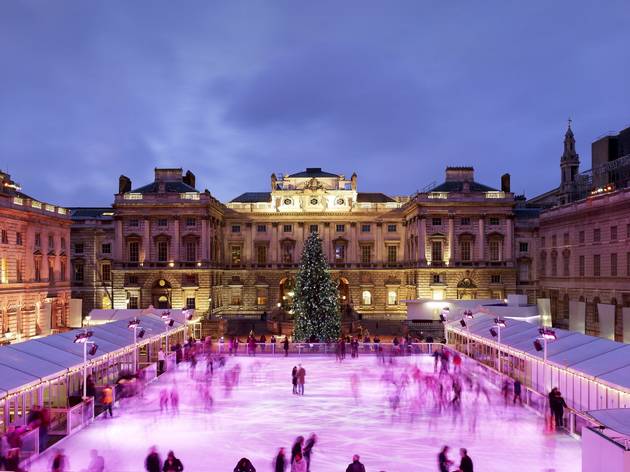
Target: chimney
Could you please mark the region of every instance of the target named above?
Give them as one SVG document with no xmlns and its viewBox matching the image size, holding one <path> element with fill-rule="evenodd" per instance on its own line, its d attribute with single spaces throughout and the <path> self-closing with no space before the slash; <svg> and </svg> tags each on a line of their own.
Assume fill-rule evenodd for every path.
<svg viewBox="0 0 630 472">
<path fill-rule="evenodd" d="M 357 189 L 357 174 L 355 173 L 353 173 L 351 177 L 351 187 L 353 191 L 356 191 Z"/>
<path fill-rule="evenodd" d="M 277 178 L 275 173 L 272 173 L 271 176 L 271 191 L 273 192 L 276 190 Z"/>
<path fill-rule="evenodd" d="M 506 193 L 510 193 L 510 175 L 511 174 L 507 173 L 502 175 L 501 180 L 501 191 L 502 191 Z"/>
<path fill-rule="evenodd" d="M 121 194 L 126 193 L 131 191 L 131 187 L 132 183 L 130 179 L 126 176 L 122 174 L 119 178 L 119 189 L 118 193 Z"/>
<path fill-rule="evenodd" d="M 188 170 L 184 176 L 183 178 L 183 182 L 188 185 L 194 188 L 195 188 L 196 178 L 194 174 L 189 170 Z"/>
</svg>

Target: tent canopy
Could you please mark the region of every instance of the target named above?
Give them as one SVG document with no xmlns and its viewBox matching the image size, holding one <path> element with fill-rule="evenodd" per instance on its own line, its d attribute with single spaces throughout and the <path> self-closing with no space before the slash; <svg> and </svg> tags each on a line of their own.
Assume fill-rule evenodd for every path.
<svg viewBox="0 0 630 472">
<path fill-rule="evenodd" d="M 586 413 L 606 427 L 624 435 L 630 436 L 630 408 L 619 408 L 617 409 L 613 409 L 591 410 Z"/>
</svg>

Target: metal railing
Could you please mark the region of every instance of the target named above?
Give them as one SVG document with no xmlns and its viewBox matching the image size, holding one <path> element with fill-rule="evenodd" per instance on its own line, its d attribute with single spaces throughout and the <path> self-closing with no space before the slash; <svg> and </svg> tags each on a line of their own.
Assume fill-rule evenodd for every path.
<svg viewBox="0 0 630 472">
<path fill-rule="evenodd" d="M 289 343 L 288 350 L 284 350 L 284 344 L 280 339 L 275 343 L 268 342 L 264 343 L 256 342 L 254 349 L 246 342 L 240 342 L 234 347 L 228 340 L 224 342 L 213 343 L 211 352 L 229 355 L 279 355 L 336 355 L 340 349 L 339 343 L 327 343 L 293 342 Z M 373 355 L 398 356 L 407 355 L 430 354 L 444 345 L 440 343 L 407 343 L 403 344 L 366 342 L 359 342 L 354 352 L 358 355 Z M 345 342 L 345 356 L 351 356 L 353 351 L 351 344 Z"/>
</svg>

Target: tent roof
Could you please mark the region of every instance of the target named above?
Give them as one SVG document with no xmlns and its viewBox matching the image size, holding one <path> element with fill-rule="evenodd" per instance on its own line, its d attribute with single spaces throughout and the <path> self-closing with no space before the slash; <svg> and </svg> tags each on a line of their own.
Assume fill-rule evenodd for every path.
<svg viewBox="0 0 630 472">
<path fill-rule="evenodd" d="M 555 341 L 549 342 L 547 347 L 548 361 L 554 364 L 600 380 L 614 386 L 630 389 L 630 345 L 620 343 L 606 339 L 590 336 L 577 332 L 560 329 L 554 329 L 557 337 Z M 542 359 L 543 352 L 536 351 L 533 342 L 538 336 L 539 326 L 523 321 L 508 319 L 506 323 L 506 327 L 501 329 L 501 343 L 511 349 Z M 474 335 L 490 340 L 497 341 L 488 331 L 494 324 L 494 316 L 484 313 L 476 313 L 473 319 L 466 319 L 467 328 L 461 327 L 459 318 L 448 323 L 450 328 L 466 335 L 468 330 Z"/>
<path fill-rule="evenodd" d="M 64 366 L 39 357 L 36 357 L 26 353 L 12 349 L 2 349 L 0 352 L 0 364 L 30 375 L 43 379 L 56 376 L 61 371 L 67 370 Z"/>
<path fill-rule="evenodd" d="M 7 394 L 19 389 L 39 382 L 40 378 L 2 364 L 0 364 L 0 390 L 3 390 Z"/>
<path fill-rule="evenodd" d="M 604 426 L 617 432 L 625 435 L 630 436 L 630 408 L 620 408 L 614 409 L 591 410 L 586 413 L 595 419 Z"/>
</svg>

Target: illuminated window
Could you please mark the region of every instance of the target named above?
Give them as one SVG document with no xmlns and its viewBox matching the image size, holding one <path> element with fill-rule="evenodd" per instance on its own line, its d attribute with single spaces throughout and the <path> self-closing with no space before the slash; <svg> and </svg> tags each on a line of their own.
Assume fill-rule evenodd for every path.
<svg viewBox="0 0 630 472">
<path fill-rule="evenodd" d="M 241 247 L 239 246 L 231 246 L 231 258 L 232 264 L 240 264 L 241 262 Z"/>
<path fill-rule="evenodd" d="M 388 291 L 388 304 L 391 305 L 396 305 L 397 303 L 397 293 L 395 290 L 392 290 Z"/>
<path fill-rule="evenodd" d="M 372 295 L 370 291 L 368 290 L 364 290 L 362 293 L 362 304 L 365 305 L 371 305 L 372 303 Z"/>
<path fill-rule="evenodd" d="M 0 259 L 0 283 L 4 284 L 8 283 L 8 276 L 7 261 L 4 257 Z"/>
<path fill-rule="evenodd" d="M 346 246 L 344 242 L 338 241 L 339 242 L 335 242 L 335 261 L 340 262 L 344 261 L 345 259 L 345 250 Z"/>
<path fill-rule="evenodd" d="M 241 305 L 241 293 L 240 289 L 233 289 L 231 293 L 230 304 L 236 306 Z"/>
<path fill-rule="evenodd" d="M 265 288 L 257 288 L 256 291 L 256 304 L 260 306 L 264 306 L 267 305 L 267 289 Z"/>
</svg>

